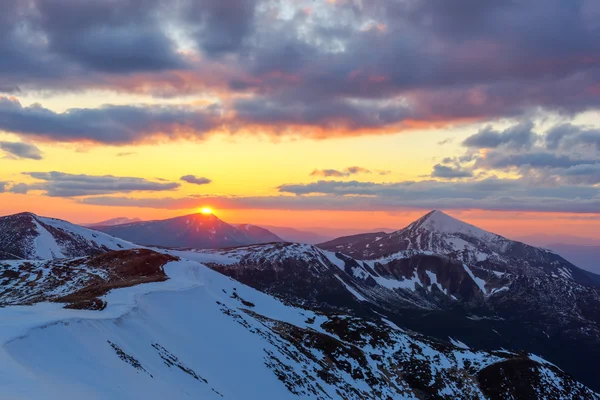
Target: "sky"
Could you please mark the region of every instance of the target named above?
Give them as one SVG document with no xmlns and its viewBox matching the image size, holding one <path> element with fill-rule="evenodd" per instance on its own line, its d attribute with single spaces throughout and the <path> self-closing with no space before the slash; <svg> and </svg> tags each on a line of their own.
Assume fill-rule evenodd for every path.
<svg viewBox="0 0 600 400">
<path fill-rule="evenodd" d="M 548 232 L 600 238 L 600 40 L 600 3 L 594 0 L 481 1 L 477 0 L 168 0 L 112 0 L 89 2 L 74 0 L 5 0 L 0 18 L 0 215 L 28 211 L 81 223 L 123 216 L 156 219 L 191 213 L 208 206 L 227 222 L 263 224 L 301 228 L 332 227 L 359 229 L 400 228 L 434 208 L 496 232 L 514 236 Z"/>
</svg>

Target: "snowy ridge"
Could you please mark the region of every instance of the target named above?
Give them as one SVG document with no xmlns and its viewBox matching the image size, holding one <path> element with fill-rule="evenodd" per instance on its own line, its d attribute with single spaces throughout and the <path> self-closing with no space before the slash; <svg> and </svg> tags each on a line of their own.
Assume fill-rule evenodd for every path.
<svg viewBox="0 0 600 400">
<path fill-rule="evenodd" d="M 112 250 L 131 249 L 140 247 L 124 240 L 116 238 L 101 232 L 86 228 L 58 219 L 40 217 L 31 213 L 22 213 L 0 218 L 0 259 L 50 259 L 78 257 L 96 254 Z"/>
</svg>

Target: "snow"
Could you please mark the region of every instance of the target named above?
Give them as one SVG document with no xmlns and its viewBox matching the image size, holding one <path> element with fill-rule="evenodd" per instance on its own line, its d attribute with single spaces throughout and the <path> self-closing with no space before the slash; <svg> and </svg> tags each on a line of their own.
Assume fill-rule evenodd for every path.
<svg viewBox="0 0 600 400">
<path fill-rule="evenodd" d="M 44 224 L 62 231 L 71 236 L 78 237 L 88 242 L 90 246 L 98 248 L 105 247 L 112 250 L 119 250 L 139 248 L 143 247 L 112 236 L 102 232 L 97 231 L 73 224 L 62 220 L 50 218 L 34 216 L 31 221 L 36 225 L 38 234 L 34 242 L 34 252 L 32 256 L 39 259 L 50 259 L 66 257 L 64 248 L 60 245 L 49 231 L 41 225 Z"/>
<path fill-rule="evenodd" d="M 504 286 L 504 287 L 493 289 L 490 295 L 492 295 L 496 294 L 500 292 L 509 290 L 509 287 Z"/>
<path fill-rule="evenodd" d="M 238 301 L 229 296 L 235 289 L 242 298 L 251 300 L 264 315 L 300 326 L 306 326 L 305 320 L 310 317 L 323 319 L 310 312 L 285 306 L 277 300 L 240 284 L 193 261 L 180 261 L 166 264 L 165 271 L 171 279 L 164 282 L 146 284 L 112 291 L 104 298 L 109 306 L 103 311 L 65 310 L 57 303 L 41 303 L 27 307 L 6 307 L 0 309 L 0 342 L 4 344 L 0 352 L 0 382 L 3 398 L 27 399 L 31 398 L 58 399 L 72 398 L 113 399 L 145 398 L 152 399 L 177 398 L 221 399 L 215 390 L 227 398 L 263 399 L 265 393 L 276 399 L 296 399 L 265 365 L 265 349 L 275 350 L 274 346 L 223 313 L 216 301 L 232 306 Z M 209 383 L 194 379 L 177 368 L 169 368 L 153 346 L 155 342 L 179 358 L 183 365 L 192 369 Z M 108 340 L 139 361 L 145 371 L 137 370 L 120 359 L 109 345 Z"/>
<path fill-rule="evenodd" d="M 573 280 L 572 274 L 570 270 L 564 267 L 560 268 L 557 269 L 557 270 L 561 277 L 562 277 L 569 280 Z"/>
<path fill-rule="evenodd" d="M 378 284 L 389 289 L 404 289 L 415 290 L 415 284 L 420 283 L 419 278 L 413 275 L 413 276 L 405 280 L 401 280 L 391 279 L 379 276 L 372 276 Z"/>
<path fill-rule="evenodd" d="M 486 282 L 482 279 L 475 276 L 468 266 L 466 264 L 462 264 L 465 270 L 477 285 L 479 287 L 483 294 L 487 293 L 485 286 Z"/>
<path fill-rule="evenodd" d="M 450 337 L 450 342 L 455 346 L 464 349 L 470 349 L 469 346 L 462 342 L 456 339 Z"/>
<path fill-rule="evenodd" d="M 36 226 L 36 230 L 38 234 L 34 240 L 34 257 L 44 259 L 49 259 L 60 258 L 64 257 L 60 247 L 52 235 L 33 217 L 32 221 Z"/>
<path fill-rule="evenodd" d="M 339 268 L 343 271 L 345 267 L 345 262 L 342 260 L 336 257 L 335 253 L 329 251 L 321 250 L 321 252 L 331 263 Z"/>
<path fill-rule="evenodd" d="M 476 237 L 483 240 L 488 240 L 492 237 L 496 237 L 498 236 L 477 227 L 454 218 L 438 210 L 433 210 L 424 222 L 423 220 L 420 226 L 424 228 L 442 233 L 446 233 L 450 234 L 455 233 L 460 233 Z"/>
</svg>

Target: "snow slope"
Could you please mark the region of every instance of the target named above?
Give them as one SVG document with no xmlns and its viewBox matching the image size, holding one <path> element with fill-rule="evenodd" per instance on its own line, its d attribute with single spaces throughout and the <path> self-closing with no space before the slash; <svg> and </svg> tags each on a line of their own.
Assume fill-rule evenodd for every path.
<svg viewBox="0 0 600 400">
<path fill-rule="evenodd" d="M 284 305 L 274 298 L 247 287 L 194 261 L 184 260 L 167 263 L 164 268 L 170 280 L 115 290 L 103 297 L 108 305 L 103 311 L 66 310 L 56 303 L 39 303 L 29 307 L 15 306 L 0 308 L 0 384 L 4 399 L 56 399 L 75 398 L 98 399 L 165 399 L 248 399 L 345 398 L 352 399 L 375 398 L 414 399 L 422 386 L 453 398 L 469 394 L 483 398 L 484 394 L 474 379 L 475 374 L 506 362 L 524 360 L 506 352 L 477 352 L 454 346 L 431 342 L 425 338 L 405 332 L 386 321 L 370 322 L 343 315 L 324 315 Z M 545 381 L 548 386 L 534 389 L 566 395 L 571 389 L 587 398 L 597 398 L 593 393 L 568 379 L 561 371 L 539 359 L 526 359 L 535 367 L 536 373 L 552 378 Z M 351 334 L 355 329 L 362 333 L 356 337 Z"/>
</svg>

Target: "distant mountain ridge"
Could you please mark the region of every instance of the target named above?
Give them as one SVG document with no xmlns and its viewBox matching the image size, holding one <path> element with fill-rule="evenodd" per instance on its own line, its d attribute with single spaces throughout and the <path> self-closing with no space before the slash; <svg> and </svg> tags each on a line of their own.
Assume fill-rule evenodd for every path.
<svg viewBox="0 0 600 400">
<path fill-rule="evenodd" d="M 88 227 L 105 226 L 109 226 L 120 225 L 130 223 L 139 222 L 143 221 L 139 218 L 118 217 L 110 219 L 94 223 L 83 224 Z"/>
<path fill-rule="evenodd" d="M 335 236 L 328 235 L 319 233 L 319 231 L 310 231 L 287 227 L 281 227 L 277 226 L 265 225 L 260 224 L 261 227 L 270 231 L 277 235 L 283 239 L 290 242 L 310 244 L 315 244 L 327 241 L 332 240 Z"/>
<path fill-rule="evenodd" d="M 268 230 L 250 224 L 238 225 L 232 225 L 220 220 L 216 215 L 197 213 L 163 220 L 145 221 L 108 226 L 94 226 L 95 229 L 137 244 L 150 246 L 169 247 L 195 248 L 199 249 L 229 247 L 272 242 L 282 242 L 282 239 Z"/>
</svg>

